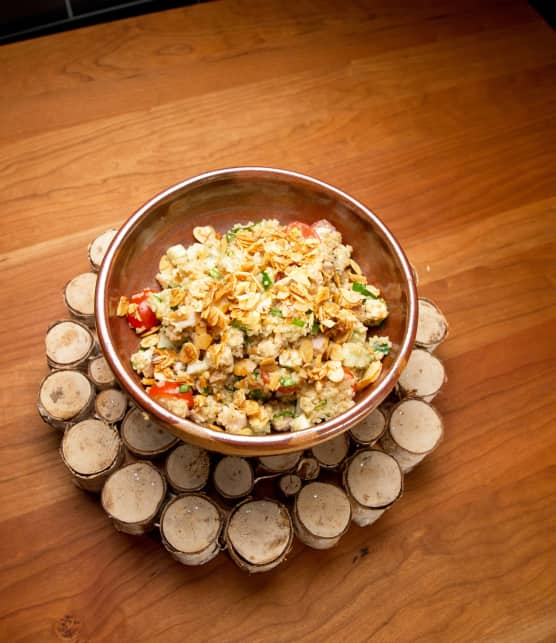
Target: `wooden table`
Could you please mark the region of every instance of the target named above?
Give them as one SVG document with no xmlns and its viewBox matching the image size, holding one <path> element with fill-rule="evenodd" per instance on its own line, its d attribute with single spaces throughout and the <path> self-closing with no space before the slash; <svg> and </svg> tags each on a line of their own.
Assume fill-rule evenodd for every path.
<svg viewBox="0 0 556 643">
<path fill-rule="evenodd" d="M 556 35 L 525 2 L 448 1 L 393 3 L 386 0 L 344 2 L 304 0 L 293 2 L 224 0 L 0 47 L 1 129 L 2 403 L 0 640 L 5 641 L 362 641 L 535 641 L 556 639 L 556 327 L 556 160 Z M 440 350 L 450 381 L 435 403 L 446 421 L 446 437 L 440 448 L 407 478 L 404 498 L 371 529 L 352 527 L 335 549 L 320 552 L 297 545 L 286 563 L 271 573 L 249 578 L 223 554 L 204 568 L 186 568 L 172 561 L 155 537 L 132 537 L 115 532 L 94 498 L 73 487 L 58 455 L 59 436 L 40 421 L 34 405 L 39 381 L 46 372 L 43 341 L 48 322 L 66 315 L 60 290 L 69 278 L 87 269 L 86 244 L 104 229 L 120 223 L 150 196 L 173 183 L 204 170 L 243 164 L 278 166 L 314 175 L 342 188 L 372 207 L 396 234 L 421 275 L 420 293 L 435 300 L 449 317 L 452 334 Z"/>
</svg>

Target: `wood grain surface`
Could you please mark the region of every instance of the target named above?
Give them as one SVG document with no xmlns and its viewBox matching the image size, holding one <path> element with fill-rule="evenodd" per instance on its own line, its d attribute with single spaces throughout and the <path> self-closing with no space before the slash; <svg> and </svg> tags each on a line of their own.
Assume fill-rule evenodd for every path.
<svg viewBox="0 0 556 643">
<path fill-rule="evenodd" d="M 3 298 L 1 364 L 0 640 L 5 641 L 552 641 L 556 640 L 556 116 L 556 35 L 528 4 L 520 1 L 434 0 L 427 2 L 299 0 L 295 2 L 223 0 L 0 47 L 0 183 L 2 198 L 0 241 Z M 448 317 L 452 333 L 437 352 L 447 365 L 449 383 L 434 402 L 446 421 L 446 437 L 439 449 L 407 478 L 404 498 L 370 529 L 352 527 L 335 549 L 317 552 L 297 544 L 286 563 L 267 575 L 248 577 L 223 555 L 202 568 L 186 568 L 173 561 L 154 536 L 132 537 L 114 531 L 95 498 L 74 488 L 58 454 L 59 436 L 41 422 L 35 408 L 38 385 L 45 372 L 44 335 L 48 323 L 65 315 L 60 288 L 74 275 L 87 269 L 86 244 L 107 227 L 118 225 L 152 194 L 200 171 L 241 164 L 271 165 L 312 174 L 351 193 L 371 207 L 396 234 L 421 275 L 420 293 L 436 301 Z"/>
</svg>

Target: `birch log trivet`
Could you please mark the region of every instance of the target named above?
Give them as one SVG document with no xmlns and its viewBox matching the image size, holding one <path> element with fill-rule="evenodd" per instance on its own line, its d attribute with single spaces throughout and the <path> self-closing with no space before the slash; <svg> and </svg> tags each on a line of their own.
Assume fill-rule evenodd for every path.
<svg viewBox="0 0 556 643">
<path fill-rule="evenodd" d="M 83 272 L 68 282 L 64 290 L 64 301 L 71 318 L 54 321 L 46 331 L 45 348 L 49 371 L 40 384 L 37 405 L 42 420 L 64 433 L 59 452 L 75 484 L 88 491 L 101 492 L 101 504 L 117 529 L 134 535 L 158 528 L 163 545 L 177 561 L 187 565 L 204 565 L 224 550 L 241 569 L 251 572 L 269 571 L 281 563 L 291 548 L 294 531 L 298 539 L 317 550 L 334 546 L 353 522 L 363 527 L 373 523 L 402 496 L 404 473 L 408 473 L 438 446 L 443 434 L 442 419 L 430 403 L 446 381 L 444 366 L 432 353 L 448 334 L 448 323 L 439 308 L 428 299 L 420 298 L 416 346 L 393 394 L 361 422 L 345 433 L 305 452 L 248 459 L 215 455 L 175 438 L 133 405 L 125 412 L 129 404 L 99 348 L 94 333 L 93 297 L 97 271 L 116 230 L 108 230 L 92 241 L 87 252 L 92 272 Z M 256 499 L 249 494 L 264 495 L 265 499 Z"/>
</svg>

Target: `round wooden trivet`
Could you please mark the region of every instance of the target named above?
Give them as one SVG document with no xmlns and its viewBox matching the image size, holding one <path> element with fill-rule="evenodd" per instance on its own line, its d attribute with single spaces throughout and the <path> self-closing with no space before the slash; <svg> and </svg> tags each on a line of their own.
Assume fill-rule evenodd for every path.
<svg viewBox="0 0 556 643">
<path fill-rule="evenodd" d="M 378 520 L 403 494 L 403 477 L 439 445 L 444 431 L 441 417 L 430 403 L 447 380 L 442 362 L 431 352 L 448 336 L 448 323 L 437 305 L 423 297 L 419 301 L 419 321 L 415 348 L 394 392 L 367 418 L 347 432 L 305 452 L 256 458 L 239 458 L 210 453 L 173 437 L 133 404 L 120 389 L 89 328 L 94 329 L 94 312 L 90 306 L 98 269 L 115 231 L 110 229 L 90 242 L 87 256 L 93 272 L 81 272 L 64 287 L 64 297 L 69 317 L 52 323 L 46 331 L 45 350 L 49 371 L 40 384 L 37 405 L 41 418 L 55 429 L 63 432 L 60 453 L 74 483 L 90 492 L 100 493 L 103 508 L 118 530 L 138 535 L 157 528 L 163 545 L 177 561 L 187 565 L 203 565 L 225 550 L 240 568 L 251 573 L 268 571 L 281 563 L 290 551 L 294 534 L 305 544 L 318 550 L 335 546 L 352 522 L 364 528 Z"/>
</svg>

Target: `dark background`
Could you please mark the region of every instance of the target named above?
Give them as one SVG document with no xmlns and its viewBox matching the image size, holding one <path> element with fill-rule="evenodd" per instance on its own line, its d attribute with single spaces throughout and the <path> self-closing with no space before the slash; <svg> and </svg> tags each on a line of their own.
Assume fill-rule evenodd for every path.
<svg viewBox="0 0 556 643">
<path fill-rule="evenodd" d="M 0 8 L 0 44 L 6 43 L 88 25 L 166 9 L 209 1 L 207 0 L 17 0 L 16 1 L 2 2 Z M 556 0 L 531 0 L 530 4 L 555 28 Z M 341 12 L 341 4 L 339 0 L 338 7 Z"/>
</svg>

